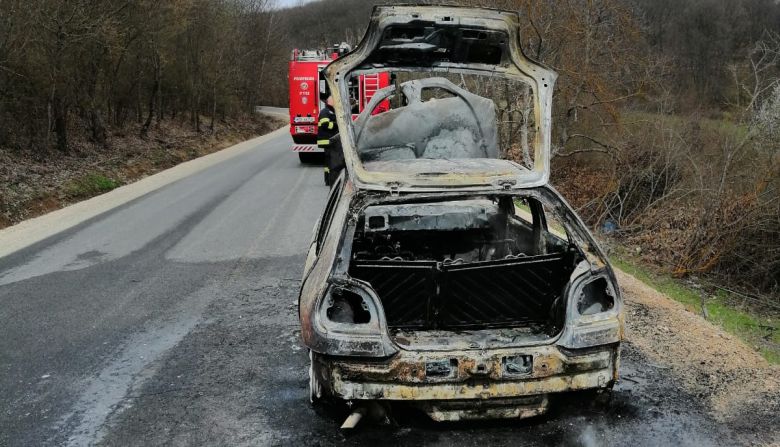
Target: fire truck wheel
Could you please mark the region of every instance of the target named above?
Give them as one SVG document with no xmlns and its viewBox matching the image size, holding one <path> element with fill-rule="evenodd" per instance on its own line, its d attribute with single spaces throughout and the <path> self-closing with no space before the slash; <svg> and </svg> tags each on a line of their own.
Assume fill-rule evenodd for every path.
<svg viewBox="0 0 780 447">
<path fill-rule="evenodd" d="M 307 164 L 311 163 L 313 158 L 311 153 L 298 152 L 299 159 L 301 163 L 306 164 Z"/>
</svg>

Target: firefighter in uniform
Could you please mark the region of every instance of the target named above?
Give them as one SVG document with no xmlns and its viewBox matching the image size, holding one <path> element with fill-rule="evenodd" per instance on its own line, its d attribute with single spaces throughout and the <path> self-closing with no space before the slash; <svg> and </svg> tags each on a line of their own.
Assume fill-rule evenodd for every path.
<svg viewBox="0 0 780 447">
<path fill-rule="evenodd" d="M 325 102 L 325 106 L 319 113 L 319 117 L 317 139 L 317 145 L 324 150 L 325 156 L 325 160 L 324 177 L 326 185 L 332 185 L 338 177 L 341 171 L 345 167 L 344 161 L 343 152 L 339 136 L 339 132 L 333 105 L 333 98 L 329 94 Z"/>
</svg>

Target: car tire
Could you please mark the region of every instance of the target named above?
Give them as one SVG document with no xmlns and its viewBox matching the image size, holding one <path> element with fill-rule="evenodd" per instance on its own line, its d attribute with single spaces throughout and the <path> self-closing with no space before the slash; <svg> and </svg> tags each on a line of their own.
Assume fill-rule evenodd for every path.
<svg viewBox="0 0 780 447">
<path fill-rule="evenodd" d="M 314 366 L 313 351 L 309 350 L 309 357 L 310 361 L 309 372 L 309 400 L 312 405 L 315 406 L 321 405 L 323 401 L 323 391 L 322 386 L 319 380 L 314 372 Z"/>
<path fill-rule="evenodd" d="M 308 164 L 312 163 L 312 155 L 314 154 L 302 152 L 298 152 L 298 155 L 300 163 L 304 164 Z"/>
<path fill-rule="evenodd" d="M 600 389 L 577 391 L 577 399 L 579 399 L 585 409 L 598 413 L 607 413 L 609 412 L 613 402 L 613 391 L 611 386 Z"/>
<path fill-rule="evenodd" d="M 612 405 L 613 401 L 613 389 L 611 385 L 610 387 L 600 390 L 596 392 L 593 400 L 593 404 L 596 409 L 603 411 L 608 411 Z"/>
<path fill-rule="evenodd" d="M 350 406 L 345 402 L 339 399 L 334 398 L 330 395 L 316 376 L 314 372 L 314 358 L 315 354 L 309 349 L 309 357 L 310 361 L 309 372 L 309 399 L 312 409 L 319 415 L 341 423 L 350 413 Z"/>
</svg>

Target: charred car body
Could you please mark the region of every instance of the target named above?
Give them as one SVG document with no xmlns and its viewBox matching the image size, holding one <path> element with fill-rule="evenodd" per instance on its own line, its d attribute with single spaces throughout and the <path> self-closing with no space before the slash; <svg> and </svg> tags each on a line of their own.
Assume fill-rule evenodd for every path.
<svg viewBox="0 0 780 447">
<path fill-rule="evenodd" d="M 622 325 L 622 303 L 611 267 L 580 219 L 549 183 L 551 97 L 556 74 L 524 57 L 519 45 L 517 14 L 469 7 L 376 7 L 363 42 L 351 53 L 330 64 L 325 73 L 333 95 L 347 169 L 331 189 L 324 213 L 317 226 L 306 261 L 299 302 L 303 341 L 311 351 L 311 400 L 332 399 L 360 403 L 402 401 L 416 405 L 436 420 L 532 416 L 545 412 L 551 393 L 610 388 L 617 378 Z M 351 78 L 376 72 L 391 72 L 394 84 L 377 92 L 357 119 L 351 120 L 348 87 Z M 372 115 L 373 106 L 383 101 L 391 102 L 391 110 Z"/>
</svg>

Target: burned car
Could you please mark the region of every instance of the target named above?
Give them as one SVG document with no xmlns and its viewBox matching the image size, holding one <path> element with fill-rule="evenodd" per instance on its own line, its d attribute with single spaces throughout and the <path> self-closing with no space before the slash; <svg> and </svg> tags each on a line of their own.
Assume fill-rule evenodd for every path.
<svg viewBox="0 0 780 447">
<path fill-rule="evenodd" d="M 419 408 L 438 421 L 483 418 L 527 417 L 544 413 L 553 393 L 609 389 L 618 378 L 619 345 L 623 335 L 622 303 L 614 274 L 606 258 L 575 212 L 549 184 L 552 92 L 557 74 L 524 56 L 519 45 L 517 13 L 458 7 L 385 6 L 375 8 L 365 37 L 355 50 L 326 67 L 326 77 L 333 96 L 347 169 L 332 187 L 309 249 L 300 292 L 299 311 L 303 341 L 310 351 L 310 390 L 312 402 L 347 401 L 352 409 L 403 402 Z M 374 91 L 368 106 L 353 120 L 349 106 L 355 77 L 382 72 L 390 72 L 393 85 Z"/>
</svg>

